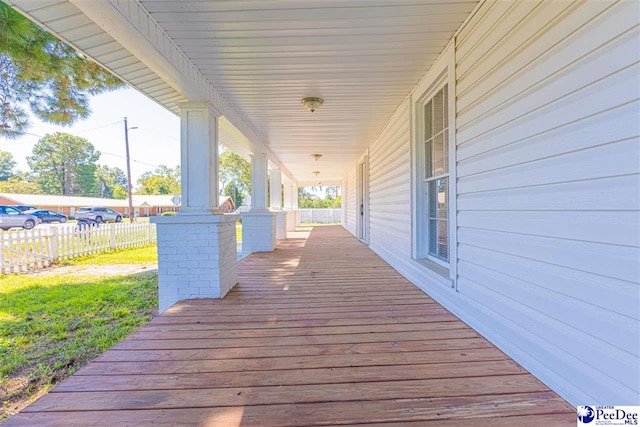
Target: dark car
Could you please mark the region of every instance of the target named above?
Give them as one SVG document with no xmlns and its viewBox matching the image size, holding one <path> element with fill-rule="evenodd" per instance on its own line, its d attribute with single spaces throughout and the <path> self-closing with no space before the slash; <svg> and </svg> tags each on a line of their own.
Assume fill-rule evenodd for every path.
<svg viewBox="0 0 640 427">
<path fill-rule="evenodd" d="M 18 205 L 16 206 L 11 206 L 21 212 L 23 212 L 32 210 L 36 210 L 38 208 L 31 206 L 22 205 Z"/>
<path fill-rule="evenodd" d="M 66 215 L 61 214 L 48 210 L 30 210 L 23 213 L 32 215 L 36 217 L 39 223 L 51 223 L 55 222 L 66 223 L 68 219 Z"/>
</svg>

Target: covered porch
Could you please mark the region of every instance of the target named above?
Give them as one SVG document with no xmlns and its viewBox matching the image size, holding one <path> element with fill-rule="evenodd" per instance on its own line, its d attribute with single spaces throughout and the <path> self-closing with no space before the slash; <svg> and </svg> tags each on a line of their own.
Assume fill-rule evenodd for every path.
<svg viewBox="0 0 640 427">
<path fill-rule="evenodd" d="M 159 309 L 162 315 L 12 420 L 14 424 L 183 423 L 259 425 L 408 422 L 461 425 L 460 419 L 488 420 L 487 424 L 544 425 L 576 422 L 568 405 L 474 331 L 481 334 L 573 405 L 637 405 L 640 401 L 640 126 L 640 29 L 638 1 L 597 1 L 337 0 L 317 1 L 7 0 L 14 8 L 180 117 L 181 213 L 174 217 L 158 217 Z M 243 251 L 252 254 L 237 264 L 236 216 L 219 211 L 219 144 L 251 161 L 251 209 L 242 215 Z M 342 186 L 342 227 L 316 229 L 309 239 L 294 238 L 299 186 Z M 455 319 L 437 301 L 471 326 Z"/>
<path fill-rule="evenodd" d="M 192 425 L 267 426 L 356 425 L 369 424 L 438 426 L 575 425 L 575 409 L 480 335 L 410 283 L 372 251 L 340 226 L 327 226 L 293 234 L 270 253 L 254 253 L 238 263 L 238 284 L 222 299 L 182 300 L 8 421 L 7 426 L 34 425 Z"/>
</svg>

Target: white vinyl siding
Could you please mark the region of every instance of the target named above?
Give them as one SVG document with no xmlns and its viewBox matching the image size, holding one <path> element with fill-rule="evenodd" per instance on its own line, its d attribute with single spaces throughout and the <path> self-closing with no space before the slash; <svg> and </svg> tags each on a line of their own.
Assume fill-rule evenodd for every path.
<svg viewBox="0 0 640 427">
<path fill-rule="evenodd" d="M 410 126 L 410 104 L 407 99 L 398 109 L 370 149 L 369 185 L 370 203 L 370 245 L 374 246 L 377 251 L 385 252 L 390 256 L 408 259 L 411 255 L 411 181 Z"/>
<path fill-rule="evenodd" d="M 344 221 L 344 227 L 355 236 L 357 223 L 356 225 L 358 211 L 357 200 L 357 168 L 355 163 L 344 178 L 343 199 Z"/>
<path fill-rule="evenodd" d="M 520 2 L 507 5 L 486 4 L 487 12 L 468 23 L 476 28 L 458 39 L 456 53 L 457 97 L 458 291 L 476 311 L 476 318 L 491 327 L 494 341 L 507 343 L 526 355 L 519 359 L 542 379 L 574 402 L 596 402 L 600 404 L 637 404 L 640 390 L 639 354 L 640 350 L 639 295 L 639 160 L 639 55 L 637 2 Z"/>
<path fill-rule="evenodd" d="M 440 280 L 411 259 L 411 163 L 410 154 L 411 102 L 402 104 L 370 149 L 371 248 L 407 277 L 514 358 L 573 404 L 637 404 L 640 399 L 640 222 L 640 34 L 637 1 L 586 1 L 484 2 L 455 38 L 456 110 L 456 208 L 457 290 L 433 285 Z M 423 88 L 436 81 L 423 82 Z"/>
</svg>

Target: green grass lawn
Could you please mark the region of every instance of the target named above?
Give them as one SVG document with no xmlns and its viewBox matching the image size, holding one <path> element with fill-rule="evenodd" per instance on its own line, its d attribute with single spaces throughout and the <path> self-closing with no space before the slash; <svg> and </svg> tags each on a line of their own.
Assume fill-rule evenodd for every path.
<svg viewBox="0 0 640 427">
<path fill-rule="evenodd" d="M 157 262 L 157 246 L 154 244 L 139 248 L 135 248 L 124 250 L 116 250 L 107 252 L 97 255 L 92 255 L 60 261 L 58 265 L 96 265 L 119 264 L 140 264 L 153 263 Z"/>
<path fill-rule="evenodd" d="M 116 277 L 98 276 L 14 275 L 0 276 L 0 399 L 3 404 L 0 413 L 0 422 L 116 343 L 124 338 L 132 331 L 148 321 L 156 313 L 157 297 L 157 275 L 150 273 Z M 155 247 L 150 247 L 114 252 L 79 260 L 76 264 L 90 264 L 143 263 L 156 261 Z"/>
</svg>

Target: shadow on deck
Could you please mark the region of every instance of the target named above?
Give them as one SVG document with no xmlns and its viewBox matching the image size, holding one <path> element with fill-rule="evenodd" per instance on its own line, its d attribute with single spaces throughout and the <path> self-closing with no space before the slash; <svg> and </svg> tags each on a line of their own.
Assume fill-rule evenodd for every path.
<svg viewBox="0 0 640 427">
<path fill-rule="evenodd" d="M 375 254 L 339 226 L 315 228 L 308 239 L 299 238 L 283 241 L 273 253 L 253 254 L 239 263 L 239 283 L 224 300 L 196 300 L 179 302 L 8 421 L 7 425 L 126 425 L 296 426 L 385 423 L 397 425 L 444 426 L 551 426 L 576 424 L 574 409 L 481 336 L 411 284 Z"/>
</svg>

